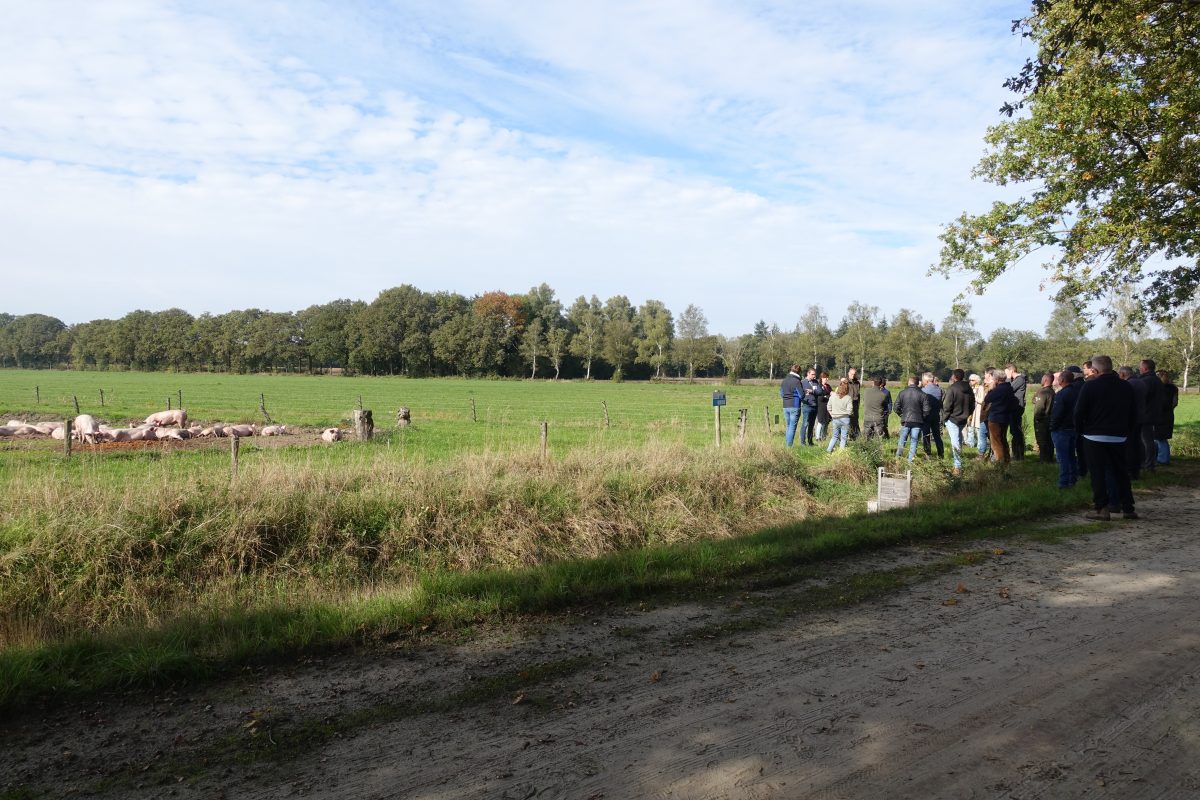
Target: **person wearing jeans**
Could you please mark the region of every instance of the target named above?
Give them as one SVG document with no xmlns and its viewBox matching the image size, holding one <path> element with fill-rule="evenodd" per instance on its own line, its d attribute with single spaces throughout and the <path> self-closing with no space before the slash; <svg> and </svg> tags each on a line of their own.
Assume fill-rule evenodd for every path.
<svg viewBox="0 0 1200 800">
<path fill-rule="evenodd" d="M 901 427 L 896 454 L 896 459 L 900 458 L 906 441 L 910 442 L 910 451 L 908 459 L 910 463 L 915 459 L 918 443 L 922 436 L 925 421 L 932 406 L 932 398 L 917 388 L 918 379 L 915 375 L 909 378 L 907 388 L 900 392 L 894 405 L 894 410 L 901 420 Z"/>
<path fill-rule="evenodd" d="M 828 402 L 828 408 L 831 419 L 831 433 L 826 452 L 832 452 L 840 436 L 841 449 L 845 449 L 850 427 L 853 411 L 853 400 L 848 378 L 842 378 L 837 387 L 830 396 Z"/>
<path fill-rule="evenodd" d="M 961 473 L 962 461 L 963 431 L 973 416 L 975 403 L 973 390 L 965 383 L 965 373 L 961 368 L 952 371 L 950 384 L 944 393 L 941 416 L 948 434 L 952 454 L 954 475 Z"/>
<path fill-rule="evenodd" d="M 1049 423 L 1049 432 L 1059 468 L 1058 488 L 1069 488 L 1075 485 L 1079 477 L 1078 464 L 1076 456 L 1077 445 L 1074 421 L 1075 407 L 1079 391 L 1082 387 L 1082 381 L 1076 381 L 1074 373 L 1069 370 L 1063 370 L 1054 381 L 1059 388 L 1051 407 Z"/>
<path fill-rule="evenodd" d="M 816 372 L 815 368 L 808 368 L 806 377 L 801 383 L 801 413 L 800 434 L 801 444 L 810 446 L 814 445 L 813 430 L 815 424 L 818 406 L 818 398 L 821 391 L 821 384 L 816 378 Z"/>
<path fill-rule="evenodd" d="M 800 416 L 802 402 L 800 368 L 798 365 L 793 365 L 788 374 L 781 383 L 780 392 L 785 422 L 785 436 L 786 446 L 790 448 L 793 444 L 797 426 Z"/>
</svg>

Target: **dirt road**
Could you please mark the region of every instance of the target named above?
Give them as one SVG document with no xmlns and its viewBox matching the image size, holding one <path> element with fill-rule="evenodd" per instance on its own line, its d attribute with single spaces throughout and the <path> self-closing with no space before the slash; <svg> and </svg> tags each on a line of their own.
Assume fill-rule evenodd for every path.
<svg viewBox="0 0 1200 800">
<path fill-rule="evenodd" d="M 781 587 L 712 598 L 706 603 L 616 610 L 440 646 L 341 656 L 262 673 L 196 693 L 104 699 L 79 708 L 29 712 L 1 723 L 0 789 L 112 797 L 531 798 L 1200 798 L 1200 490 L 1172 489 L 1138 499 L 1143 520 L 1100 525 L 1078 535 L 1078 519 L 1061 520 L 1061 539 L 1026 537 L 894 550 L 833 564 L 820 576 Z M 806 599 L 846 591 L 854 582 L 895 586 L 860 604 L 813 611 Z"/>
</svg>

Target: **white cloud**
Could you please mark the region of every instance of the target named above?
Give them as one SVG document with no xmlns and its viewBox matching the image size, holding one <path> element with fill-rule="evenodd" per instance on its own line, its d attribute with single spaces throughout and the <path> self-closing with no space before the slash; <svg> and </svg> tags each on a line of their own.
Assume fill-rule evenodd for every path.
<svg viewBox="0 0 1200 800">
<path fill-rule="evenodd" d="M 937 253 L 936 226 L 977 201 L 967 176 L 1020 49 L 1002 36 L 1011 12 L 998 15 L 996 36 L 980 37 L 981 19 L 950 4 L 916 12 L 881 3 L 819 9 L 810 17 L 792 9 L 692 2 L 513 5 L 466 2 L 409 6 L 355 16 L 336 5 L 256 6 L 247 17 L 147 3 L 21 6 L 0 32 L 0 228 L 12 273 L 97 287 L 65 299 L 31 280 L 6 291 L 5 311 L 55 313 L 71 321 L 122 314 L 133 308 L 180 306 L 195 312 L 250 306 L 294 308 L 340 296 L 365 296 L 400 282 L 471 293 L 493 288 L 517 291 L 546 280 L 567 300 L 580 293 L 662 299 L 676 311 L 693 302 L 704 308 L 715 330 L 746 331 L 759 317 L 791 325 L 809 302 L 821 303 L 834 320 L 853 299 L 893 312 L 904 305 L 938 321 L 959 285 L 923 277 Z M 979 327 L 1040 327 L 1049 306 L 1000 287 L 996 303 L 981 304 Z"/>
</svg>

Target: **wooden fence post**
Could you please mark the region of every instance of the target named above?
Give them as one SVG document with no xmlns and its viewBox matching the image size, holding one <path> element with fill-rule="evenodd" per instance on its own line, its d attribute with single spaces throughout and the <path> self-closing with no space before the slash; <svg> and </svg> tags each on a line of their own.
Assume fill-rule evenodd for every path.
<svg viewBox="0 0 1200 800">
<path fill-rule="evenodd" d="M 477 423 L 477 417 L 476 400 L 472 397 L 470 401 L 471 405 L 472 421 Z"/>
<path fill-rule="evenodd" d="M 602 404 L 604 413 L 604 423 L 606 429 L 610 428 L 610 420 L 608 408 L 606 400 L 601 400 Z"/>
<path fill-rule="evenodd" d="M 76 416 L 80 415 L 80 409 L 78 401 L 77 396 L 73 395 L 73 400 Z"/>
<path fill-rule="evenodd" d="M 358 441 L 370 441 L 373 437 L 373 418 L 372 411 L 360 409 L 353 411 L 353 421 Z"/>
<path fill-rule="evenodd" d="M 100 404 L 101 408 L 105 406 L 105 394 L 103 388 L 99 389 Z"/>
<path fill-rule="evenodd" d="M 749 410 L 745 408 L 739 409 L 738 434 L 738 440 L 743 441 L 745 440 L 748 415 Z"/>
<path fill-rule="evenodd" d="M 541 455 L 543 459 L 548 458 L 548 421 L 541 421 Z"/>
<path fill-rule="evenodd" d="M 71 455 L 72 447 L 72 429 L 73 425 L 72 420 L 68 419 L 64 421 L 64 454 L 68 459 Z"/>
<path fill-rule="evenodd" d="M 767 432 L 769 436 L 772 432 L 771 419 L 770 417 L 769 406 L 764 406 L 764 415 Z"/>
<path fill-rule="evenodd" d="M 181 409 L 183 408 L 182 393 L 182 389 L 177 389 L 178 397 L 178 408 Z"/>
<path fill-rule="evenodd" d="M 169 395 L 165 398 L 166 400 L 167 409 L 170 410 L 172 409 L 172 405 L 173 401 L 171 396 Z"/>
<path fill-rule="evenodd" d="M 35 394 L 36 404 L 40 405 L 40 386 L 35 386 Z"/>
<path fill-rule="evenodd" d="M 235 434 L 230 436 L 231 448 L 231 480 L 236 479 L 238 474 L 239 460 L 240 437 Z"/>
<path fill-rule="evenodd" d="M 262 415 L 268 424 L 273 424 L 273 422 L 265 407 L 265 395 L 260 392 L 260 411 Z"/>
<path fill-rule="evenodd" d="M 721 446 L 721 406 L 715 404 L 714 409 L 715 441 L 715 447 L 719 449 Z"/>
</svg>

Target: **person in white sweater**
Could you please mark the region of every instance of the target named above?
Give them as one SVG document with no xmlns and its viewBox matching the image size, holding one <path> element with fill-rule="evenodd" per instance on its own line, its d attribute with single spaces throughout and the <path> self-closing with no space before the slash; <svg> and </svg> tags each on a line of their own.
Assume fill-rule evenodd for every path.
<svg viewBox="0 0 1200 800">
<path fill-rule="evenodd" d="M 841 448 L 845 448 L 849 432 L 850 422 L 853 412 L 853 399 L 848 378 L 842 378 L 828 400 L 828 409 L 831 419 L 831 433 L 826 452 L 831 452 L 839 440 Z"/>
</svg>

